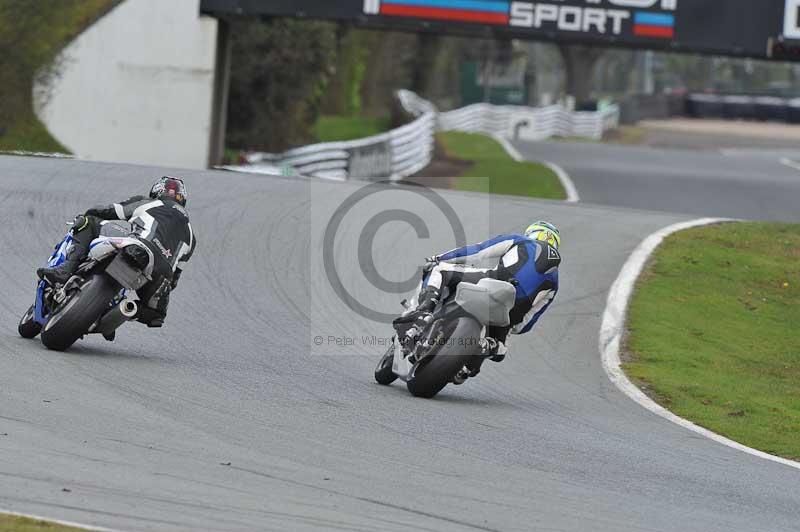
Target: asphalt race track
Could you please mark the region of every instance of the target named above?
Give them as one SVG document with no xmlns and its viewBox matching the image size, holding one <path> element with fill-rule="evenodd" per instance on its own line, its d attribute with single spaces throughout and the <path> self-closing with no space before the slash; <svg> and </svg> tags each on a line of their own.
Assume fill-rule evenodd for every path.
<svg viewBox="0 0 800 532">
<path fill-rule="evenodd" d="M 468 239 L 521 228 L 535 218 L 549 218 L 563 227 L 562 292 L 534 334 L 513 339 L 511 358 L 499 365 L 488 363 L 480 377 L 460 387 L 447 387 L 436 400 L 414 399 L 398 382 L 388 389 L 373 383 L 372 370 L 384 348 L 359 341 L 363 335 L 390 336 L 389 328 L 350 311 L 332 291 L 321 266 L 321 241 L 331 212 L 362 185 L 215 172 L 184 172 L 192 195 L 189 207 L 200 245 L 174 297 L 166 328 L 155 332 L 134 324 L 121 329 L 114 344 L 92 337 L 63 354 L 17 337 L 16 323 L 33 298 L 35 270 L 64 231 L 63 222 L 95 201 L 111 201 L 145 190 L 162 169 L 58 160 L 0 157 L 1 278 L 0 335 L 0 508 L 126 530 L 408 530 L 764 532 L 800 530 L 800 471 L 765 461 L 712 442 L 649 413 L 614 388 L 602 371 L 597 342 L 606 293 L 626 258 L 645 235 L 688 216 L 602 206 L 440 193 L 461 217 Z M 390 197 L 351 211 L 342 221 L 333 255 L 341 280 L 359 302 L 389 312 L 400 298 L 363 283 L 355 244 L 374 208 L 418 209 L 431 228 L 429 239 L 418 238 L 407 224 L 393 223 L 380 228 L 371 248 L 377 271 L 395 281 L 407 278 L 425 255 L 454 246 L 453 236 L 418 196 L 397 187 L 385 187 Z M 338 347 L 327 336 L 356 341 Z"/>
<path fill-rule="evenodd" d="M 601 204 L 697 215 L 765 220 L 800 221 L 800 170 L 781 165 L 779 161 L 785 149 L 772 154 L 767 150 L 724 155 L 720 152 L 679 150 L 576 142 L 549 141 L 536 143 L 513 143 L 522 155 L 533 160 L 546 160 L 561 165 L 573 180 L 583 201 Z M 800 146 L 792 156 L 800 156 Z"/>
</svg>

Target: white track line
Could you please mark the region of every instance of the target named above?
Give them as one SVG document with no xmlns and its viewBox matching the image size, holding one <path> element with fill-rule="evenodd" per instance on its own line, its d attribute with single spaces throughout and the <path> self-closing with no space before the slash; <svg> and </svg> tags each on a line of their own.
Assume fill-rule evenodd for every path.
<svg viewBox="0 0 800 532">
<path fill-rule="evenodd" d="M 541 162 L 556 174 L 564 189 L 567 195 L 566 202 L 577 202 L 581 200 L 574 184 L 570 177 L 564 169 L 554 163 L 543 161 Z M 493 134 L 490 136 L 501 145 L 513 160 L 517 162 L 525 162 L 527 161 L 515 147 L 504 137 L 498 134 Z"/>
<path fill-rule="evenodd" d="M 38 157 L 57 158 L 68 159 L 72 159 L 75 157 L 73 155 L 61 153 L 39 152 L 26 151 L 18 150 L 0 150 L 0 155 L 25 156 Z"/>
<path fill-rule="evenodd" d="M 499 143 L 512 158 L 515 162 L 523 162 L 526 160 L 515 147 L 504 137 L 498 134 L 492 134 L 491 137 Z"/>
<path fill-rule="evenodd" d="M 789 158 L 784 157 L 780 159 L 780 163 L 786 166 L 800 171 L 800 162 L 797 162 Z"/>
<path fill-rule="evenodd" d="M 0 514 L 10 515 L 15 517 L 19 517 L 52 523 L 64 526 L 97 532 L 118 532 L 112 529 L 82 524 L 69 521 L 58 520 L 37 515 L 21 513 L 0 509 Z"/>
<path fill-rule="evenodd" d="M 799 469 L 800 463 L 772 455 L 746 446 L 712 432 L 674 414 L 654 402 L 629 380 L 621 368 L 620 351 L 628 305 L 636 282 L 651 254 L 666 237 L 676 232 L 694 227 L 733 221 L 729 219 L 703 218 L 666 227 L 648 236 L 634 251 L 624 265 L 617 279 L 611 287 L 602 321 L 599 345 L 604 369 L 611 381 L 624 393 L 644 408 L 668 420 L 717 442 L 760 458 Z"/>
<path fill-rule="evenodd" d="M 542 163 L 555 172 L 566 192 L 567 196 L 566 202 L 574 203 L 580 201 L 580 197 L 574 184 L 567 172 L 557 164 L 551 162 L 543 161 Z"/>
</svg>

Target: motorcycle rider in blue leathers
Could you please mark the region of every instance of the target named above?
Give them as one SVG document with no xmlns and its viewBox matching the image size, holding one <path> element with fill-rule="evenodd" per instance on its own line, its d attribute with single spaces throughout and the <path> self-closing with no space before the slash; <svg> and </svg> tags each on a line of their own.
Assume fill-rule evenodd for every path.
<svg viewBox="0 0 800 532">
<path fill-rule="evenodd" d="M 445 288 L 454 289 L 460 281 L 475 283 L 486 277 L 511 282 L 516 288 L 516 302 L 509 315 L 511 324 L 506 327 L 487 327 L 484 357 L 477 357 L 454 378 L 454 384 L 462 384 L 466 379 L 477 375 L 484 360 L 488 358 L 498 362 L 503 360 L 508 352 L 506 342 L 508 333 L 523 334 L 530 331 L 550 306 L 558 290 L 558 270 L 561 260 L 559 249 L 561 241 L 559 230 L 550 222 L 540 221 L 529 226 L 523 234 L 501 235 L 481 243 L 460 248 L 427 259 L 432 268 L 419 295 L 417 308 L 395 321 L 396 324 L 413 322 L 414 326 L 406 333 L 406 337 L 413 337 L 423 331 L 432 318 L 432 313 L 439 301 Z"/>
</svg>

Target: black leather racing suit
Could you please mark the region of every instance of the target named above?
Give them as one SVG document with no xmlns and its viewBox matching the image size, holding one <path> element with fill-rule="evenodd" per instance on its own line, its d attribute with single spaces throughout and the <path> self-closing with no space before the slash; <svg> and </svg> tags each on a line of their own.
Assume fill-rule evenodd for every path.
<svg viewBox="0 0 800 532">
<path fill-rule="evenodd" d="M 153 199 L 140 196 L 135 196 L 125 201 L 109 205 L 93 207 L 85 212 L 86 224 L 78 233 L 79 238 L 90 241 L 99 236 L 101 228 L 105 220 L 125 220 L 131 223 L 135 234 L 150 248 L 155 258 L 152 280 L 137 291 L 139 298 L 144 304 L 137 319 L 149 324 L 163 322 L 166 315 L 170 292 L 176 287 L 184 266 L 191 257 L 196 247 L 196 239 L 192 229 L 186 209 L 171 199 Z"/>
</svg>

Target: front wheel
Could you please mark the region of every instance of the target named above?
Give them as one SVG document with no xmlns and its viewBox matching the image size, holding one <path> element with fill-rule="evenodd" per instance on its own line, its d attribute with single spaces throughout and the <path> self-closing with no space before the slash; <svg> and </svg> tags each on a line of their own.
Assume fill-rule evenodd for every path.
<svg viewBox="0 0 800 532">
<path fill-rule="evenodd" d="M 380 360 L 375 370 L 374 376 L 377 382 L 382 385 L 389 385 L 395 381 L 398 377 L 392 370 L 395 346 L 393 341 L 392 344 Z"/>
<path fill-rule="evenodd" d="M 114 281 L 103 275 L 94 275 L 66 300 L 60 307 L 55 310 L 46 323 L 42 332 L 42 342 L 49 349 L 59 351 L 65 350 L 84 335 L 95 322 L 108 310 L 109 306 L 119 289 Z"/>
<path fill-rule="evenodd" d="M 427 362 L 423 361 L 416 371 L 413 378 L 407 382 L 407 388 L 412 395 L 423 398 L 432 398 L 440 392 L 472 358 L 480 352 L 479 340 L 482 326 L 476 321 L 470 318 L 460 318 L 453 329 L 451 324 L 447 329 L 451 330 L 452 334 L 445 334 L 440 340 L 440 345 L 435 353 L 431 354 Z"/>
<path fill-rule="evenodd" d="M 28 339 L 35 338 L 40 332 L 42 328 L 40 324 L 35 321 L 35 307 L 32 305 L 21 318 L 18 327 L 18 332 L 21 337 Z"/>
</svg>

